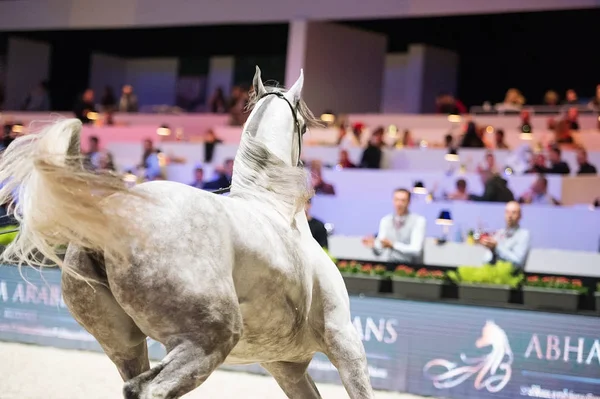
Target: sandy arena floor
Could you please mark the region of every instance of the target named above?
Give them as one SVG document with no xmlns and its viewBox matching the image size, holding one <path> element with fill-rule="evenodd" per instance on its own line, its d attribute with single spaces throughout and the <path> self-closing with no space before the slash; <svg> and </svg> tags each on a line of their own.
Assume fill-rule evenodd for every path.
<svg viewBox="0 0 600 399">
<path fill-rule="evenodd" d="M 0 342 L 0 399 L 115 399 L 122 398 L 121 393 L 122 382 L 115 368 L 105 355 L 97 353 L 67 350 L 46 347 Z M 285 396 L 272 378 L 236 372 L 217 371 L 200 387 L 184 397 L 188 399 L 285 399 Z M 322 396 L 327 399 L 349 398 L 340 385 L 318 384 Z M 378 392 L 375 396 L 379 399 L 418 399 L 419 397 L 410 395 L 384 392 Z"/>
</svg>

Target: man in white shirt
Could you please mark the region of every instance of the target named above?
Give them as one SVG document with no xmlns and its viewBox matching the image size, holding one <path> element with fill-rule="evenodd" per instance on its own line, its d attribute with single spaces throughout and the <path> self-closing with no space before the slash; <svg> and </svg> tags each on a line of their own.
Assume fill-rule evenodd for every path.
<svg viewBox="0 0 600 399">
<path fill-rule="evenodd" d="M 416 264 L 422 264 L 423 260 L 423 252 L 426 230 L 426 221 L 424 217 L 410 212 L 408 208 L 410 203 L 411 195 L 410 191 L 403 189 L 396 189 L 393 194 L 393 204 L 395 212 L 385 216 L 381 219 L 378 233 L 376 238 L 372 236 L 365 237 L 362 241 L 365 246 L 373 249 L 374 253 L 378 256 L 387 251 L 387 261 L 392 262 L 398 262 Z"/>
<path fill-rule="evenodd" d="M 521 218 L 521 208 L 518 202 L 512 201 L 507 203 L 505 211 L 506 228 L 500 230 L 490 237 L 483 237 L 479 243 L 489 249 L 484 256 L 484 263 L 494 263 L 498 260 L 504 260 L 512 263 L 515 268 L 523 269 L 530 249 L 530 235 L 529 231 L 520 227 L 519 222 Z"/>
</svg>

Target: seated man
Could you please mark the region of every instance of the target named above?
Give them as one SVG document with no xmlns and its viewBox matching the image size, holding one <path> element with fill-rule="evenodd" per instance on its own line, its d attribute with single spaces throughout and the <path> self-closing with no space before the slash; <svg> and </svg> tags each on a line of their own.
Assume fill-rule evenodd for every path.
<svg viewBox="0 0 600 399">
<path fill-rule="evenodd" d="M 410 213 L 408 209 L 410 203 L 411 193 L 405 189 L 398 189 L 394 191 L 393 197 L 394 213 L 384 216 L 380 222 L 379 231 L 376 238 L 372 236 L 365 237 L 362 241 L 365 246 L 372 248 L 375 254 L 379 256 L 384 251 L 388 251 L 388 262 L 403 262 L 413 264 L 422 264 L 423 260 L 423 252 L 426 229 L 426 221 L 424 217 L 414 213 Z"/>
<path fill-rule="evenodd" d="M 529 231 L 520 227 L 519 222 L 521 218 L 521 207 L 517 202 L 512 201 L 507 203 L 505 211 L 506 228 L 498 231 L 492 236 L 482 238 L 479 243 L 489 249 L 484 256 L 484 263 L 494 263 L 498 260 L 511 262 L 515 268 L 524 269 L 530 247 L 530 235 Z"/>
<path fill-rule="evenodd" d="M 534 204 L 555 205 L 559 205 L 559 202 L 552 197 L 548 192 L 548 183 L 547 178 L 542 175 L 538 175 L 537 179 L 534 182 L 529 190 L 522 195 L 519 199 L 519 203 Z"/>
</svg>

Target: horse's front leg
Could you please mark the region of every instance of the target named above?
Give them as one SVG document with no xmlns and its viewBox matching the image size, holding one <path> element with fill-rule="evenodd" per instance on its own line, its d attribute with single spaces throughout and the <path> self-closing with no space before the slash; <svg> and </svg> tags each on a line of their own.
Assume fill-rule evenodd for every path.
<svg viewBox="0 0 600 399">
<path fill-rule="evenodd" d="M 341 325 L 331 324 L 326 325 L 325 330 L 325 340 L 326 354 L 335 367 L 337 368 L 344 386 L 348 394 L 351 399 L 373 399 L 374 395 L 370 381 L 366 356 L 362 342 L 353 324 L 348 319 L 347 323 Z"/>
</svg>

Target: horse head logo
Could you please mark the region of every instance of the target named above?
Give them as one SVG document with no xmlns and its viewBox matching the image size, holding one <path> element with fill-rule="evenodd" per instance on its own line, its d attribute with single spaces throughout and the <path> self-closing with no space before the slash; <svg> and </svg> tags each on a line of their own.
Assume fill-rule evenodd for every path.
<svg viewBox="0 0 600 399">
<path fill-rule="evenodd" d="M 496 324 L 492 321 L 487 321 L 482 330 L 481 336 L 475 341 L 475 346 L 480 349 L 491 347 L 491 351 L 486 355 L 475 358 L 469 358 L 463 352 L 460 356 L 463 366 L 444 359 L 434 359 L 427 363 L 424 368 L 425 375 L 432 380 L 434 386 L 439 389 L 456 387 L 475 374 L 474 388 L 478 390 L 484 389 L 493 393 L 502 390 L 510 380 L 512 371 L 513 354 L 506 333 Z M 436 373 L 431 370 L 438 367 L 442 368 L 441 372 Z"/>
</svg>

